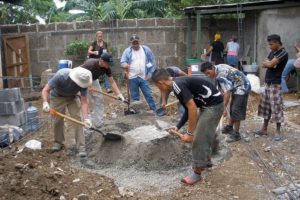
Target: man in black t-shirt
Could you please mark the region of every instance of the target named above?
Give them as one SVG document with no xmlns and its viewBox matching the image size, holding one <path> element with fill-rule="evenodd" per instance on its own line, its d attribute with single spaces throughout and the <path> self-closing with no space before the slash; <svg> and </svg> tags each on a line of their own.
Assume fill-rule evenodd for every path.
<svg viewBox="0 0 300 200">
<path fill-rule="evenodd" d="M 113 91 L 118 98 L 123 101 L 125 100 L 118 87 L 112 75 L 110 65 L 113 65 L 113 60 L 112 56 L 108 53 L 103 53 L 100 58 L 101 59 L 89 59 L 80 67 L 82 67 L 91 71 L 92 73 L 92 80 L 93 78 L 92 89 L 93 89 L 97 91 L 101 91 L 101 88 L 98 80 L 100 76 L 107 75 L 111 85 Z M 90 93 L 89 97 L 92 97 L 93 105 L 92 103 L 93 106 L 91 114 L 92 123 L 93 123 L 95 127 L 99 128 L 103 125 L 104 107 L 103 98 L 101 93 L 97 92 L 92 92 L 90 89 L 89 95 Z"/>
<path fill-rule="evenodd" d="M 268 56 L 262 64 L 263 67 L 267 69 L 265 77 L 265 91 L 261 95 L 261 97 L 258 109 L 258 115 L 264 118 L 264 122 L 262 128 L 254 133 L 258 135 L 267 135 L 267 130 L 268 124 L 270 119 L 276 122 L 276 132 L 274 138 L 275 141 L 280 141 L 281 139 L 280 127 L 282 122 L 284 121 L 283 114 L 283 103 L 281 87 L 281 75 L 284 68 L 288 60 L 288 54 L 282 46 L 281 40 L 279 35 L 273 34 L 275 35 L 269 35 L 267 39 L 271 51 Z"/>
<path fill-rule="evenodd" d="M 169 133 L 176 132 L 188 121 L 187 133 L 179 135 L 181 140 L 188 143 L 192 143 L 192 160 L 193 174 L 182 179 L 182 182 L 189 184 L 193 184 L 200 180 L 201 180 L 201 172 L 208 166 L 211 153 L 211 149 L 215 136 L 216 128 L 223 112 L 223 98 L 221 94 L 211 82 L 200 77 L 180 77 L 172 78 L 165 69 L 158 69 L 153 74 L 152 79 L 155 85 L 162 91 L 167 93 L 173 90 L 175 95 L 184 107 L 185 111 L 182 117 L 176 126 L 169 127 Z M 198 115 L 198 107 L 199 108 L 199 114 Z"/>
</svg>

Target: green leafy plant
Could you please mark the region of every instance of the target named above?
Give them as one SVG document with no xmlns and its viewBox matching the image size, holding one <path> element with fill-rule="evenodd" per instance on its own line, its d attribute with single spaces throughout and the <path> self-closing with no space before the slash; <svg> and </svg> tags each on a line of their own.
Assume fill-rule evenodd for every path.
<svg viewBox="0 0 300 200">
<path fill-rule="evenodd" d="M 65 53 L 65 55 L 70 56 L 85 56 L 87 53 L 88 49 L 90 45 L 90 43 L 85 41 L 81 41 L 75 40 L 71 42 L 66 46 Z"/>
</svg>

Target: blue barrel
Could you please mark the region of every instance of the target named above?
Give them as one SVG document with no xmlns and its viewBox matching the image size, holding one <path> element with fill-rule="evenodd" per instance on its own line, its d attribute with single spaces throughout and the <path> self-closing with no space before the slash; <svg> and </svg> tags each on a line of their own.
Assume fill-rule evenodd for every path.
<svg viewBox="0 0 300 200">
<path fill-rule="evenodd" d="M 32 105 L 32 102 L 29 102 L 28 107 L 26 110 L 27 121 L 26 124 L 26 131 L 36 131 L 40 128 L 39 121 L 38 109 Z"/>
<path fill-rule="evenodd" d="M 59 62 L 57 66 L 57 70 L 59 70 L 63 68 L 71 68 L 72 67 L 72 63 L 71 65 L 72 61 L 68 60 L 59 60 Z"/>
</svg>

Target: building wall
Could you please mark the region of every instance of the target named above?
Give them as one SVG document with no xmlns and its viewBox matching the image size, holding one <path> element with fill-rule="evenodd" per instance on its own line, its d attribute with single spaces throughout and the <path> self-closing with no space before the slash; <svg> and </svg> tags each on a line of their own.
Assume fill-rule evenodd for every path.
<svg viewBox="0 0 300 200">
<path fill-rule="evenodd" d="M 168 19 L 156 18 L 151 19 L 139 19 L 117 20 L 113 22 L 90 21 L 67 23 L 53 23 L 46 25 L 35 24 L 29 25 L 5 25 L 1 26 L 2 35 L 23 34 L 28 34 L 32 74 L 37 77 L 45 70 L 49 68 L 56 70 L 57 65 L 59 60 L 69 58 L 64 55 L 64 51 L 67 44 L 74 40 L 81 40 L 91 42 L 94 40 L 96 31 L 100 30 L 104 32 L 104 40 L 108 42 L 110 48 L 114 48 L 116 52 L 114 56 L 115 64 L 114 70 L 120 73 L 119 62 L 123 50 L 129 46 L 129 38 L 134 32 L 140 36 L 142 43 L 150 47 L 153 51 L 156 57 L 157 65 L 161 67 L 172 65 L 180 66 L 184 65 L 184 60 L 186 49 L 185 35 L 186 27 L 185 20 L 172 18 Z M 84 62 L 85 57 L 73 60 L 73 66 L 77 66 Z"/>
<path fill-rule="evenodd" d="M 53 23 L 46 25 L 35 24 L 27 25 L 4 25 L 0 26 L 3 35 L 8 35 L 24 33 L 28 35 L 30 52 L 31 66 L 33 76 L 39 76 L 45 70 L 49 68 L 56 70 L 59 59 L 70 59 L 64 55 L 64 50 L 67 44 L 74 40 L 93 41 L 95 37 L 95 32 L 99 30 L 104 32 L 104 39 L 108 42 L 109 46 L 114 48 L 116 52 L 114 56 L 115 60 L 114 72 L 120 73 L 119 63 L 123 50 L 129 46 L 129 38 L 134 33 L 139 35 L 143 43 L 152 49 L 156 57 L 157 66 L 161 67 L 174 65 L 185 69 L 186 43 L 186 29 L 187 19 L 161 18 L 153 18 L 151 19 L 137 19 L 117 20 L 113 22 L 90 21 L 67 23 Z M 201 49 L 208 48 L 216 31 L 221 31 L 225 44 L 232 34 L 235 34 L 235 24 L 230 20 L 218 20 L 207 18 L 202 19 L 202 40 Z M 193 50 L 194 56 L 201 56 L 195 54 L 196 50 L 196 27 L 193 25 Z M 73 59 L 73 66 L 77 66 L 81 64 L 85 58 Z"/>
<path fill-rule="evenodd" d="M 293 7 L 295 8 L 290 8 L 272 9 L 264 11 L 260 13 L 258 21 L 257 44 L 258 44 L 257 49 L 258 54 L 257 55 L 258 59 L 258 63 L 261 63 L 267 56 L 270 51 L 268 47 L 266 39 L 268 35 L 272 34 L 276 34 L 280 35 L 283 45 L 289 53 L 289 59 L 295 58 L 296 51 L 293 46 L 294 43 L 297 42 L 300 44 L 300 28 L 299 30 L 300 24 L 300 7 Z M 260 68 L 260 77 L 264 80 L 265 73 L 265 69 Z"/>
<path fill-rule="evenodd" d="M 32 74 L 35 76 L 40 76 L 41 72 L 49 68 L 56 69 L 59 59 L 69 59 L 64 54 L 64 50 L 67 44 L 76 39 L 78 40 L 91 41 L 94 39 L 96 31 L 101 30 L 105 33 L 105 39 L 116 51 L 114 56 L 116 65 L 113 70 L 120 73 L 119 62 L 120 58 L 124 49 L 129 46 L 129 39 L 131 34 L 135 33 L 139 34 L 143 44 L 148 45 L 153 51 L 156 57 L 157 66 L 161 67 L 175 65 L 185 69 L 187 30 L 187 19 L 163 18 L 154 18 L 150 19 L 137 19 L 117 20 L 112 22 L 92 21 L 65 23 L 53 23 L 45 25 L 36 24 L 26 25 L 4 25 L 0 26 L 2 35 L 23 34 L 28 34 Z M 269 51 L 266 42 L 267 35 L 274 33 L 281 35 L 283 44 L 287 49 L 291 58 L 295 56 L 295 51 L 292 46 L 295 41 L 300 42 L 299 30 L 300 24 L 300 7 L 290 8 L 272 9 L 260 12 L 247 12 L 244 21 L 244 47 L 242 50 L 249 48 L 248 55 L 250 63 L 255 61 L 259 64 L 267 55 Z M 221 18 L 217 19 L 210 17 L 203 17 L 201 20 L 201 50 L 208 48 L 216 32 L 221 32 L 222 36 L 222 40 L 225 45 L 232 35 L 237 35 L 237 20 Z M 200 57 L 200 55 L 196 55 L 196 22 L 193 18 L 192 35 L 192 52 L 194 57 Z M 85 58 L 79 58 L 74 61 L 74 67 L 82 63 Z M 264 77 L 265 70 L 263 68 L 260 72 L 260 76 Z"/>
</svg>

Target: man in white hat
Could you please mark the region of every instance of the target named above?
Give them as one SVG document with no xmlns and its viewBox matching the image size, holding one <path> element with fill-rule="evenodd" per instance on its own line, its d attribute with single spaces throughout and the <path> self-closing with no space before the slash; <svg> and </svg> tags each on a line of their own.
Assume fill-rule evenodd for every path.
<svg viewBox="0 0 300 200">
<path fill-rule="evenodd" d="M 80 107 L 82 112 L 82 116 L 84 120 L 85 128 L 90 128 L 93 126 L 89 118 L 88 120 L 87 92 L 87 88 L 92 85 L 92 75 L 90 71 L 81 67 L 78 67 L 73 69 L 65 68 L 60 70 L 51 78 L 42 91 L 43 105 L 43 112 L 50 112 L 49 98 L 48 97 L 50 92 L 50 103 L 52 108 L 61 113 L 65 114 L 66 107 L 71 117 L 81 121 Z M 55 117 L 53 121 L 54 133 L 54 144 L 50 151 L 54 152 L 61 151 L 64 147 L 64 119 L 59 117 Z M 78 154 L 81 158 L 86 156 L 85 145 L 85 140 L 83 132 L 83 129 L 81 125 L 74 124 L 75 136 L 76 145 L 78 149 Z M 80 91 L 80 100 L 78 95 Z"/>
</svg>

